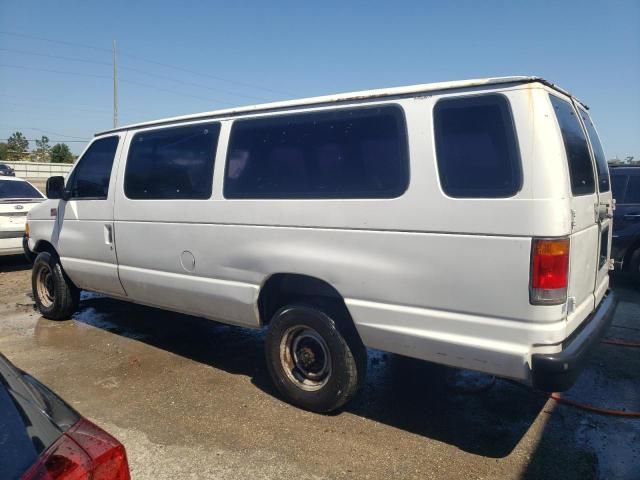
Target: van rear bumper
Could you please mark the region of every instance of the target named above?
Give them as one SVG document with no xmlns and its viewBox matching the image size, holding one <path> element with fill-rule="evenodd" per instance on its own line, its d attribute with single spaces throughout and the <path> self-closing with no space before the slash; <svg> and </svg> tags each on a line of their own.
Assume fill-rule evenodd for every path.
<svg viewBox="0 0 640 480">
<path fill-rule="evenodd" d="M 560 392 L 569 389 L 575 382 L 583 369 L 590 352 L 601 339 L 613 318 L 618 302 L 616 295 L 611 290 L 591 315 L 585 320 L 580 328 L 564 341 L 562 351 L 550 354 L 532 354 L 532 381 L 533 387 L 546 392 Z"/>
</svg>

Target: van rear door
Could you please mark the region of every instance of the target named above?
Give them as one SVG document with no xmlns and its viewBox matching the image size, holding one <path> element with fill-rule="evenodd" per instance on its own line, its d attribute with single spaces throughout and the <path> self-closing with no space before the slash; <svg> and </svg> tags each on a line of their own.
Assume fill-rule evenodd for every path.
<svg viewBox="0 0 640 480">
<path fill-rule="evenodd" d="M 595 300 L 594 289 L 598 267 L 599 223 L 595 213 L 598 200 L 594 168 L 586 135 L 577 112 L 572 102 L 550 93 L 550 98 L 562 136 L 568 167 L 570 182 L 571 227 L 570 246 L 569 281 L 567 295 L 567 329 L 569 333 L 587 317 L 595 308 Z"/>
<path fill-rule="evenodd" d="M 596 210 L 596 217 L 599 227 L 598 260 L 595 284 L 594 288 L 595 304 L 598 305 L 607 290 L 609 282 L 609 261 L 611 249 L 613 204 L 608 167 L 605 155 L 595 127 L 587 111 L 581 106 L 576 104 L 589 141 L 593 160 L 596 166 L 598 203 Z"/>
</svg>

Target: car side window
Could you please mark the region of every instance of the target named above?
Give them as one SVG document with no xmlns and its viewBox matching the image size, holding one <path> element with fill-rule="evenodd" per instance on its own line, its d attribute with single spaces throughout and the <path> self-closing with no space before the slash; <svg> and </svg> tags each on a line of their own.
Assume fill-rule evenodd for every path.
<svg viewBox="0 0 640 480">
<path fill-rule="evenodd" d="M 625 194 L 627 183 L 628 175 L 611 175 L 611 183 L 612 195 L 618 204 L 622 204 L 625 203 Z"/>
<path fill-rule="evenodd" d="M 70 199 L 107 199 L 111 173 L 114 159 L 119 140 L 118 136 L 96 139 L 80 159 L 67 184 L 67 189 L 70 194 Z"/>
<path fill-rule="evenodd" d="M 629 178 L 624 203 L 629 204 L 640 204 L 640 175 L 630 175 Z"/>
</svg>

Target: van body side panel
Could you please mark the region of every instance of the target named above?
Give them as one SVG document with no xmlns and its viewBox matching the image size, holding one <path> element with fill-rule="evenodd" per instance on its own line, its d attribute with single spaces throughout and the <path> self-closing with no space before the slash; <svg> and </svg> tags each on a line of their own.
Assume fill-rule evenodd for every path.
<svg viewBox="0 0 640 480">
<path fill-rule="evenodd" d="M 214 170 L 213 197 L 208 200 L 130 200 L 118 189 L 115 205 L 115 227 L 121 280 L 131 300 L 231 323 L 257 327 L 260 323 L 255 303 L 262 283 L 275 273 L 297 273 L 316 277 L 332 285 L 344 298 L 365 344 L 394 352 L 526 380 L 533 345 L 558 345 L 566 336 L 566 305 L 536 306 L 529 304 L 531 237 L 567 237 L 571 231 L 571 209 L 563 157 L 547 137 L 554 125 L 544 89 L 533 84 L 508 88 L 484 87 L 392 101 L 402 107 L 406 119 L 411 178 L 408 190 L 398 198 L 333 200 L 224 199 L 222 194 L 227 142 L 233 120 L 223 120 Z M 435 155 L 432 110 L 439 97 L 498 92 L 508 97 L 515 122 L 523 172 L 523 187 L 511 198 L 462 199 L 445 196 L 440 186 Z M 181 259 L 185 251 L 194 257 L 194 269 L 186 270 Z M 118 173 L 120 186 L 126 170 L 123 166 Z M 385 104 L 377 99 L 370 104 Z"/>
</svg>

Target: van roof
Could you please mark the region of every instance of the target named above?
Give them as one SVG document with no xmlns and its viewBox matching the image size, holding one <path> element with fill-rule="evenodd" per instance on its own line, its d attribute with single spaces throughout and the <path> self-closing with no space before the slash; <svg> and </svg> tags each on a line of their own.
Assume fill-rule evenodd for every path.
<svg viewBox="0 0 640 480">
<path fill-rule="evenodd" d="M 498 84 L 539 82 L 575 99 L 570 93 L 554 84 L 540 77 L 534 76 L 507 76 L 431 83 L 408 86 L 368 90 L 275 102 L 224 109 L 200 113 L 166 118 L 152 121 L 137 123 L 99 132 L 95 136 L 126 130 L 194 120 L 231 116 L 241 114 L 274 111 L 303 106 L 322 105 L 374 98 L 393 97 L 413 95 L 435 91 L 475 87 Z M 580 102 L 584 107 L 589 109 L 584 103 Z"/>
</svg>

